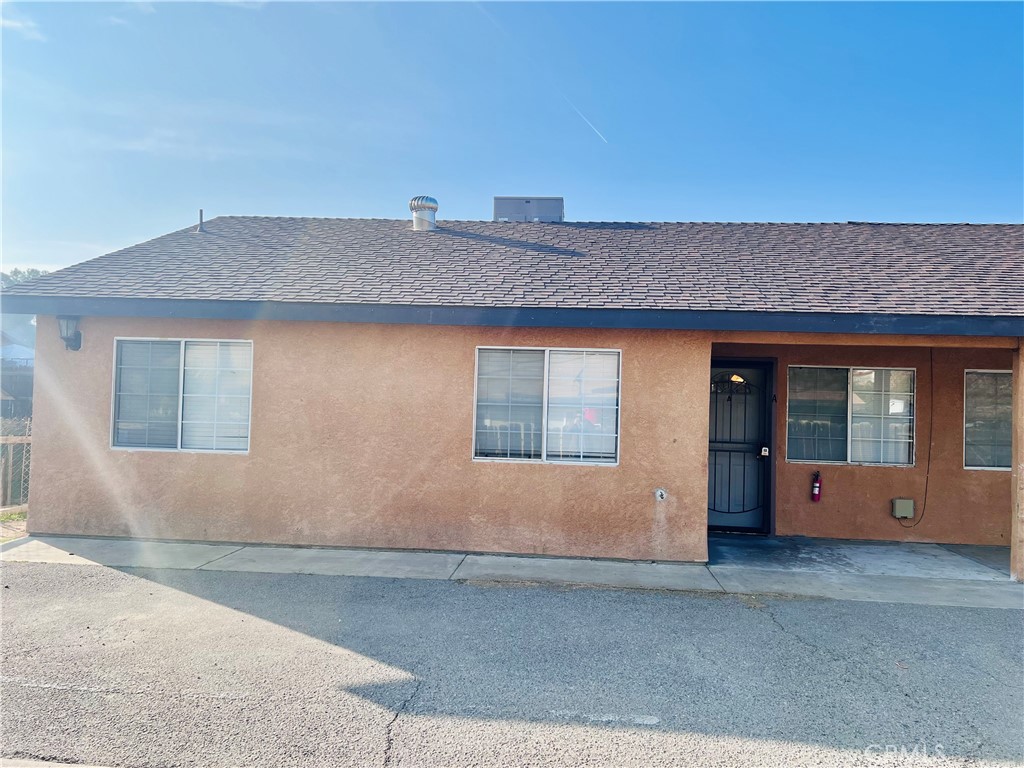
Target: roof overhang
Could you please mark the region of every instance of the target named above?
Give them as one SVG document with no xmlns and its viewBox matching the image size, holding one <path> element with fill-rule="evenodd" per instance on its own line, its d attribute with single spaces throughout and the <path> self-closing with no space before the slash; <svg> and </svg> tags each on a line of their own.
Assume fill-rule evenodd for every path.
<svg viewBox="0 0 1024 768">
<path fill-rule="evenodd" d="M 541 307 L 481 307 L 380 304 L 338 304 L 307 302 L 195 300 L 135 298 L 98 298 L 18 295 L 4 295 L 2 311 L 8 314 L 21 314 L 212 319 L 225 320 L 268 320 L 465 326 L 650 329 L 876 334 L 991 336 L 1024 337 L 1024 316 L 928 315 L 873 313 L 775 312 L 630 309 L 600 309 Z"/>
</svg>

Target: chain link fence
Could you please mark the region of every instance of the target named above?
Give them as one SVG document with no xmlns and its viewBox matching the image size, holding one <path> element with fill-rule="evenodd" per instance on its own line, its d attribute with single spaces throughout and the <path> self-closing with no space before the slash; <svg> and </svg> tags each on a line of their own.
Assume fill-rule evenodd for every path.
<svg viewBox="0 0 1024 768">
<path fill-rule="evenodd" d="M 6 506 L 26 504 L 28 500 L 30 477 L 31 451 L 31 435 L 32 419 L 28 418 L 3 418 L 0 422 L 0 506 Z"/>
</svg>

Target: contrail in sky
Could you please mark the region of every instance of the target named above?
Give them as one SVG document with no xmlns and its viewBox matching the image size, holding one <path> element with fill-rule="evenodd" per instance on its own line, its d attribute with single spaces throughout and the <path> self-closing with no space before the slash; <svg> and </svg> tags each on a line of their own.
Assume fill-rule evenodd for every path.
<svg viewBox="0 0 1024 768">
<path fill-rule="evenodd" d="M 535 69 L 539 69 L 533 59 L 529 54 L 525 47 L 512 37 L 498 20 L 488 12 L 486 8 L 479 2 L 474 2 L 475 7 L 492 23 L 502 36 L 514 46 L 518 47 L 526 54 L 526 58 Z M 567 96 L 561 88 L 556 85 L 554 87 L 557 92 L 587 125 L 605 144 L 610 144 L 604 136 Z"/>
<path fill-rule="evenodd" d="M 580 117 L 595 133 L 604 143 L 609 144 L 608 140 L 603 135 L 580 110 L 563 94 L 562 95 L 565 100 Z"/>
</svg>

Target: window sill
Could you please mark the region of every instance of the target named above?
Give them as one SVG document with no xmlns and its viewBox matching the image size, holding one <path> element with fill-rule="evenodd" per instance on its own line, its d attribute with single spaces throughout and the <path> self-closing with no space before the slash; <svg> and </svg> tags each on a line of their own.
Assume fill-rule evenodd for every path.
<svg viewBox="0 0 1024 768">
<path fill-rule="evenodd" d="M 569 466 L 598 467 L 615 467 L 619 466 L 619 462 L 598 462 L 576 461 L 529 459 L 474 457 L 471 459 L 475 463 L 495 463 L 514 464 L 535 465 L 558 466 L 564 465 Z"/>
<path fill-rule="evenodd" d="M 160 448 L 152 447 L 140 447 L 118 446 L 111 445 L 110 449 L 114 451 L 131 452 L 164 453 L 189 454 L 209 454 L 232 455 L 249 455 L 250 450 L 198 449 Z"/>
<path fill-rule="evenodd" d="M 811 465 L 838 466 L 859 467 L 875 467 L 888 468 L 911 469 L 916 468 L 916 463 L 909 464 L 899 463 L 884 463 L 862 462 L 835 461 L 792 460 L 787 458 L 784 462 L 788 464 Z"/>
<path fill-rule="evenodd" d="M 1012 472 L 1012 467 L 993 467 L 971 466 L 965 466 L 962 468 L 967 471 Z"/>
</svg>

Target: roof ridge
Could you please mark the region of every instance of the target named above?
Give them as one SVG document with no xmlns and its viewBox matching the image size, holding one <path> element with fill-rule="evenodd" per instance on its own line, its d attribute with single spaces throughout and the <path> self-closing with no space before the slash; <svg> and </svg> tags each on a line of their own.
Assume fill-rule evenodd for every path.
<svg viewBox="0 0 1024 768">
<path fill-rule="evenodd" d="M 922 227 L 949 227 L 958 226 L 981 227 L 1024 227 L 1024 222 L 918 222 L 896 221 L 761 221 L 689 220 L 568 220 L 561 222 L 522 222 L 494 221 L 490 219 L 438 219 L 436 221 L 457 224 L 488 224 L 516 226 L 597 224 L 614 225 L 681 225 L 754 226 L 873 226 Z M 340 221 L 396 223 L 409 223 L 412 219 L 404 218 L 332 216 L 251 215 L 246 214 L 224 214 L 205 221 L 206 224 L 223 219 L 249 220 Z M 194 228 L 193 225 L 169 234 Z"/>
</svg>

